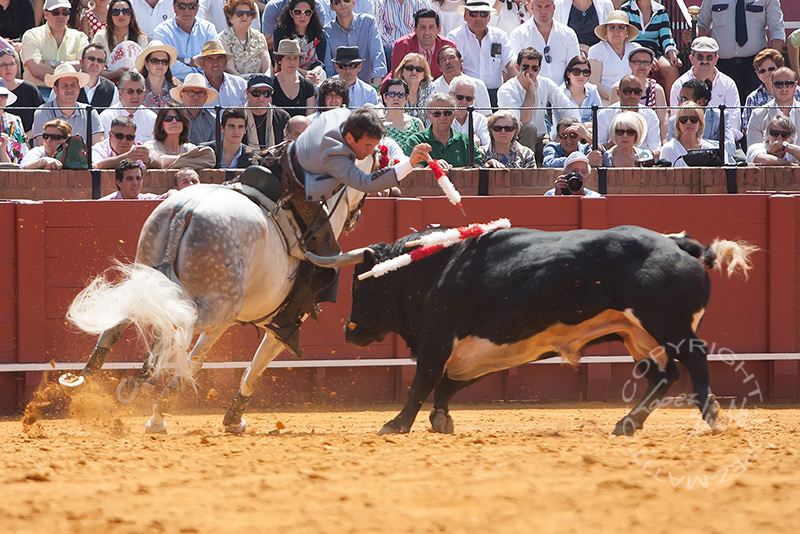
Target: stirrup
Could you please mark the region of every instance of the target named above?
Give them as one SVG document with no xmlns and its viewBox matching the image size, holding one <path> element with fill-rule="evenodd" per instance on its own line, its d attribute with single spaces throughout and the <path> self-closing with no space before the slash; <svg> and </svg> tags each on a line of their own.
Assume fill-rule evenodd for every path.
<svg viewBox="0 0 800 534">
<path fill-rule="evenodd" d="M 300 346 L 300 326 L 279 326 L 274 324 L 266 324 L 266 328 L 270 329 L 278 340 L 284 344 L 287 349 L 297 358 L 303 358 L 304 354 L 302 349 Z"/>
</svg>

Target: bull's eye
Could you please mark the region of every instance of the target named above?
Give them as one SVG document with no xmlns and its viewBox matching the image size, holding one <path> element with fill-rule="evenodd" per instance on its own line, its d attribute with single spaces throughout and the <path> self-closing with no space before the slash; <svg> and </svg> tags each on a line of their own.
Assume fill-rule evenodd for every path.
<svg viewBox="0 0 800 534">
<path fill-rule="evenodd" d="M 354 330 L 357 328 L 357 324 L 351 321 L 352 322 L 348 322 L 347 327 L 348 330 Z"/>
</svg>

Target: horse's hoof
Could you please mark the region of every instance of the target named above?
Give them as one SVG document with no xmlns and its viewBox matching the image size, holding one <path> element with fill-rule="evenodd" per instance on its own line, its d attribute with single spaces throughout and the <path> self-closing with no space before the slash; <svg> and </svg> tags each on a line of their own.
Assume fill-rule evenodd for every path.
<svg viewBox="0 0 800 534">
<path fill-rule="evenodd" d="M 167 435 L 167 427 L 166 422 L 162 420 L 160 423 L 155 423 L 152 418 L 147 421 L 145 430 L 147 434 L 160 434 Z"/>
<path fill-rule="evenodd" d="M 440 408 L 432 411 L 430 417 L 430 421 L 435 432 L 447 434 L 454 434 L 454 423 L 452 418 L 446 410 Z"/>
<path fill-rule="evenodd" d="M 405 434 L 410 432 L 410 428 L 403 426 L 397 427 L 390 423 L 385 424 L 382 428 L 378 433 L 379 436 L 385 435 L 396 434 Z"/>
<path fill-rule="evenodd" d="M 225 426 L 225 431 L 229 433 L 236 434 L 242 434 L 246 431 L 247 424 L 244 418 L 241 418 L 239 424 L 229 424 Z"/>
<path fill-rule="evenodd" d="M 137 379 L 124 378 L 120 382 L 117 388 L 116 393 L 118 401 L 123 404 L 128 404 L 137 398 L 140 392 L 141 386 L 141 380 Z"/>
<path fill-rule="evenodd" d="M 636 423 L 632 418 L 626 417 L 617 422 L 615 428 L 612 433 L 617 436 L 622 436 L 631 437 L 635 436 L 637 430 L 641 429 L 642 425 Z"/>
<path fill-rule="evenodd" d="M 66 392 L 71 393 L 76 391 L 82 387 L 86 382 L 85 376 L 80 375 L 76 375 L 72 373 L 63 373 L 58 379 L 58 383 Z"/>
</svg>

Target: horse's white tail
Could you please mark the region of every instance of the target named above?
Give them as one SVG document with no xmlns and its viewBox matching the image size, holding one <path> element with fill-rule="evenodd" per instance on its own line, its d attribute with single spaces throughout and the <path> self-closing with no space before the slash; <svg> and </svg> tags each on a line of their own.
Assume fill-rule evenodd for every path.
<svg viewBox="0 0 800 534">
<path fill-rule="evenodd" d="M 191 378 L 190 364 L 187 357 L 197 316 L 195 305 L 188 297 L 182 286 L 154 268 L 135 263 L 128 265 L 119 264 L 94 280 L 74 299 L 67 313 L 67 319 L 83 331 L 98 335 L 124 322 L 133 322 L 143 339 L 155 339 L 149 356 L 156 373 L 172 366 L 182 377 Z M 107 276 L 111 271 L 119 274 L 117 280 L 110 282 Z"/>
<path fill-rule="evenodd" d="M 739 242 L 716 238 L 709 247 L 714 254 L 713 268 L 720 270 L 727 266 L 726 270 L 728 277 L 732 276 L 737 270 L 742 272 L 746 280 L 749 276 L 749 271 L 752 267 L 751 256 L 754 252 L 759 251 L 758 247 L 749 244 L 741 241 Z"/>
</svg>

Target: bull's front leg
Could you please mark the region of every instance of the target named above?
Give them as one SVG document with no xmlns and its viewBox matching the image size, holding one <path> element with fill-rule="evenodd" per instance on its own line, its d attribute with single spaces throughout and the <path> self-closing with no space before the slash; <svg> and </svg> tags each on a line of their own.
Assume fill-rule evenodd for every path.
<svg viewBox="0 0 800 534">
<path fill-rule="evenodd" d="M 442 377 L 444 368 L 444 361 L 439 359 L 435 362 L 430 362 L 423 357 L 418 359 L 416 372 L 407 394 L 407 401 L 400 413 L 393 419 L 383 426 L 377 435 L 408 433 L 422 405 Z"/>
</svg>

